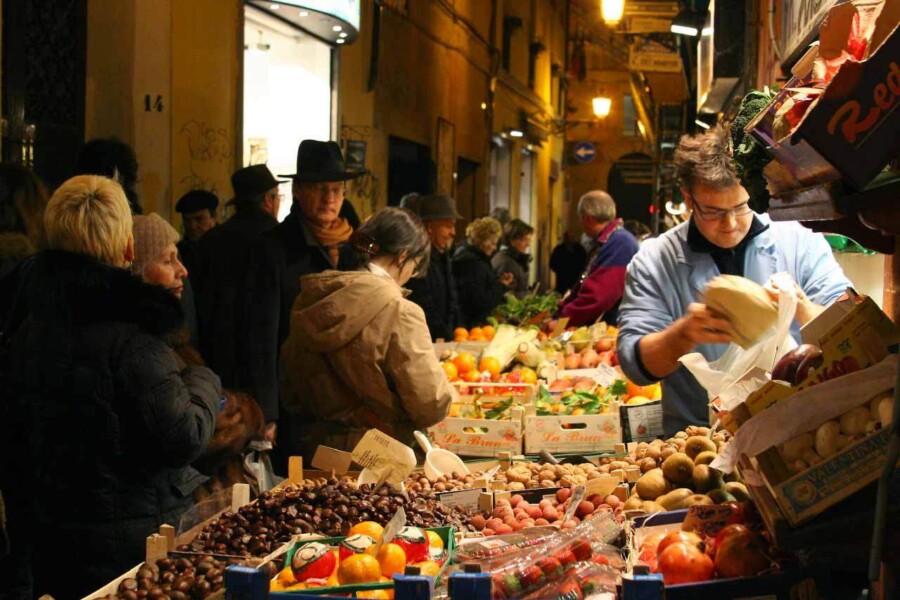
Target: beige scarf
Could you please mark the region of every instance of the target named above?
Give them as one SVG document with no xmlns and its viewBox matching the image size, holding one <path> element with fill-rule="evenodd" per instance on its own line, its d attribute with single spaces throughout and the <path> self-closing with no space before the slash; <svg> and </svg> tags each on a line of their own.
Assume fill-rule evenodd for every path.
<svg viewBox="0 0 900 600">
<path fill-rule="evenodd" d="M 326 251 L 334 266 L 337 267 L 338 263 L 340 246 L 346 243 L 353 231 L 351 227 L 346 219 L 341 218 L 333 221 L 330 227 L 323 227 L 306 220 L 305 225 L 309 231 Z"/>
</svg>

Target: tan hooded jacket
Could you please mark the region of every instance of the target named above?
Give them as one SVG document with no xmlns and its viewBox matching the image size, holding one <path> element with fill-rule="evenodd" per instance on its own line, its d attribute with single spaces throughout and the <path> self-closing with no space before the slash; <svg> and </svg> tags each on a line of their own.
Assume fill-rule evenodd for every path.
<svg viewBox="0 0 900 600">
<path fill-rule="evenodd" d="M 311 458 L 319 444 L 350 451 L 368 429 L 375 427 L 405 443 L 413 444 L 412 430 L 432 426 L 447 416 L 453 391 L 435 355 L 422 308 L 405 299 L 405 291 L 392 280 L 366 271 L 327 272 L 302 277 L 301 292 L 292 308 L 289 337 L 282 348 L 281 389 L 285 408 L 301 418 L 304 429 L 299 433 L 304 454 Z"/>
</svg>

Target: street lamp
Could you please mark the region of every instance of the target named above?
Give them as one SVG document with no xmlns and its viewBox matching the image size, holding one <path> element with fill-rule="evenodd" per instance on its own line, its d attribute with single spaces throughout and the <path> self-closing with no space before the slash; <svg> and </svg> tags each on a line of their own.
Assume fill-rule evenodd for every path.
<svg viewBox="0 0 900 600">
<path fill-rule="evenodd" d="M 619 23 L 623 16 L 625 0 L 602 0 L 601 2 L 602 18 L 607 25 L 615 25 Z"/>
<path fill-rule="evenodd" d="M 604 118 L 609 115 L 611 108 L 611 99 L 607 97 L 595 97 L 592 99 L 593 111 L 598 118 Z"/>
</svg>

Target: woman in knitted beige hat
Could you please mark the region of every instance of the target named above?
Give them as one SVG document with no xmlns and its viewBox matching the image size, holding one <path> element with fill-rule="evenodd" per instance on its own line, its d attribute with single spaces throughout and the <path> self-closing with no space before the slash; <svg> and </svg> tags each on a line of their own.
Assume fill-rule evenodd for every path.
<svg viewBox="0 0 900 600">
<path fill-rule="evenodd" d="M 184 280 L 189 273 L 179 259 L 176 245 L 180 237 L 177 231 L 167 222 L 156 213 L 151 213 L 145 216 L 141 215 L 134 216 L 133 232 L 135 245 L 135 259 L 131 267 L 132 271 L 147 283 L 161 286 L 169 290 L 180 299 L 184 290 Z"/>
</svg>

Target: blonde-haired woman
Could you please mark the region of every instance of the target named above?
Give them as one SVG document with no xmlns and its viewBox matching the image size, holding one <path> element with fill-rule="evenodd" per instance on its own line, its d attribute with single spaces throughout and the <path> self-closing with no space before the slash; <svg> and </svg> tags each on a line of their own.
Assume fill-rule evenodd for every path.
<svg viewBox="0 0 900 600">
<path fill-rule="evenodd" d="M 503 300 L 504 295 L 513 283 L 513 275 L 509 273 L 496 274 L 490 261 L 496 251 L 502 232 L 502 226 L 495 218 L 485 217 L 469 223 L 466 229 L 467 244 L 459 248 L 453 259 L 453 273 L 457 286 L 464 326 L 469 327 L 484 325 L 497 307 Z"/>
<path fill-rule="evenodd" d="M 16 477 L 15 497 L 9 517 L 25 528 L 34 546 L 31 563 L 35 595 L 50 594 L 56 597 L 82 597 L 142 560 L 146 537 L 164 523 L 176 524 L 192 503 L 190 492 L 201 476 L 188 466 L 201 452 L 213 434 L 220 398 L 219 378 L 203 366 L 181 370 L 164 337 L 179 327 L 183 319 L 177 298 L 164 288 L 143 282 L 126 269 L 135 259 L 131 212 L 121 186 L 100 176 L 79 176 L 66 181 L 49 200 L 44 218 L 49 249 L 37 255 L 15 303 L 28 307 L 25 318 L 15 325 L 9 363 L 10 390 L 3 393 L 11 407 L 3 442 L 2 456 L 20 456 L 19 460 L 5 462 L 3 477 Z"/>
</svg>

